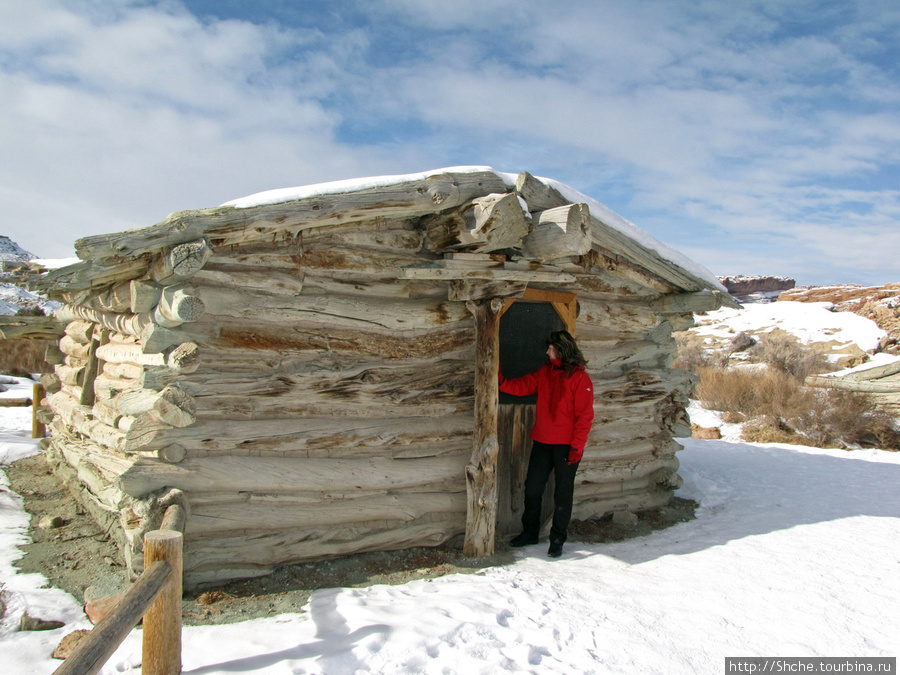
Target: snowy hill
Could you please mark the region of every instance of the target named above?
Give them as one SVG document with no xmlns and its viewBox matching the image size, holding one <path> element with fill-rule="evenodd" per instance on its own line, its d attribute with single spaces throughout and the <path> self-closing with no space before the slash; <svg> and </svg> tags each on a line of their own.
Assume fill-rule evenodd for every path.
<svg viewBox="0 0 900 675">
<path fill-rule="evenodd" d="M 782 331 L 795 337 L 801 344 L 814 347 L 827 355 L 830 360 L 843 366 L 855 366 L 868 360 L 888 334 L 872 320 L 851 312 L 834 312 L 832 302 L 805 302 L 777 301 L 779 302 L 747 304 L 741 309 L 724 308 L 695 317 L 696 325 L 689 331 L 702 338 L 709 350 L 726 349 L 735 336 L 742 332 L 755 338 L 774 331 Z"/>
<path fill-rule="evenodd" d="M 40 260 L 33 254 L 23 249 L 8 237 L 0 235 L 0 266 L 3 270 L 0 274 L 0 315 L 13 315 L 23 309 L 29 310 L 38 307 L 46 314 L 50 314 L 62 304 L 58 302 L 51 301 L 41 295 L 29 292 L 18 285 L 22 271 L 28 272 L 29 268 L 39 267 L 39 271 L 67 265 L 75 261 L 74 259 L 58 260 Z"/>
<path fill-rule="evenodd" d="M 0 261 L 13 261 L 24 262 L 36 258 L 35 255 L 23 249 L 8 237 L 0 234 Z"/>
<path fill-rule="evenodd" d="M 33 307 L 39 307 L 43 310 L 45 314 L 50 314 L 62 304 L 58 302 L 51 301 L 44 297 L 28 291 L 13 284 L 7 283 L 0 283 L 0 315 L 13 315 L 22 309 L 29 309 Z"/>
</svg>

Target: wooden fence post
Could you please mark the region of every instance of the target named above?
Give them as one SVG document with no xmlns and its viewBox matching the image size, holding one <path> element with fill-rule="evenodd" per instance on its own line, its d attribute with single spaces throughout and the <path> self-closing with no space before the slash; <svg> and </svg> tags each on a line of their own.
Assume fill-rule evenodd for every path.
<svg viewBox="0 0 900 675">
<path fill-rule="evenodd" d="M 172 568 L 169 562 L 159 560 L 150 567 L 145 569 L 140 577 L 127 592 L 125 596 L 93 629 L 74 649 L 71 655 L 54 671 L 53 675 L 94 675 L 100 671 L 106 662 L 136 625 L 157 597 L 172 572 Z"/>
<path fill-rule="evenodd" d="M 44 438 L 46 431 L 44 423 L 38 419 L 38 410 L 45 395 L 45 389 L 39 382 L 33 385 L 32 408 L 32 438 Z"/>
<path fill-rule="evenodd" d="M 154 603 L 144 615 L 143 629 L 142 670 L 143 675 L 176 675 L 181 672 L 182 584 L 183 567 L 182 556 L 182 533 L 169 530 L 158 530 L 147 533 L 144 538 L 144 564 L 146 568 L 159 559 L 166 561 L 172 566 L 172 573 Z"/>
</svg>

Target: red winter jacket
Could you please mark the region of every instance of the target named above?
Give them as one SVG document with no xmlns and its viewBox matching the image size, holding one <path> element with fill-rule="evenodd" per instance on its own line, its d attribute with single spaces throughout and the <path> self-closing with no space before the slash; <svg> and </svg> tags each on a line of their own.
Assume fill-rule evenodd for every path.
<svg viewBox="0 0 900 675">
<path fill-rule="evenodd" d="M 499 374 L 499 390 L 519 397 L 537 394 L 536 419 L 531 434 L 533 440 L 548 444 L 567 444 L 578 450 L 584 449 L 594 416 L 593 403 L 593 388 L 591 379 L 583 369 L 576 369 L 570 377 L 566 378 L 566 370 L 558 359 L 546 364 L 536 371 L 518 378 L 508 379 Z M 553 406 L 555 397 L 559 399 L 554 413 Z"/>
</svg>

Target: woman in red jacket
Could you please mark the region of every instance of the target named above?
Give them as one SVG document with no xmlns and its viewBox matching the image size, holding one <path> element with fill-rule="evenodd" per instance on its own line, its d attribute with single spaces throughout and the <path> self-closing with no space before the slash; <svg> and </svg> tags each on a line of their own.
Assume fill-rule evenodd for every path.
<svg viewBox="0 0 900 675">
<path fill-rule="evenodd" d="M 509 379 L 499 376 L 499 390 L 519 397 L 537 394 L 536 419 L 530 436 L 533 442 L 525 483 L 524 512 L 522 518 L 523 531 L 509 542 L 514 548 L 538 543 L 543 490 L 552 471 L 555 477 L 554 508 L 548 555 L 555 558 L 561 555 L 571 517 L 575 476 L 593 420 L 593 385 L 585 369 L 586 362 L 573 337 L 566 331 L 556 331 L 547 338 L 549 362 L 536 371 L 518 378 Z"/>
</svg>

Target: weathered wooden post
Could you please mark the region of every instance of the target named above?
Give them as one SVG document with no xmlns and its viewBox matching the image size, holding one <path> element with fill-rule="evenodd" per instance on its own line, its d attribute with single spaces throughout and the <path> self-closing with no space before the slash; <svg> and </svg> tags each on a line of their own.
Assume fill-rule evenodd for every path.
<svg viewBox="0 0 900 675">
<path fill-rule="evenodd" d="M 472 456 L 466 468 L 467 494 L 467 519 L 463 553 L 468 556 L 475 557 L 489 556 L 494 553 L 498 499 L 497 488 L 497 463 L 499 448 L 497 436 L 498 420 L 499 319 L 504 307 L 504 301 L 498 297 L 485 301 L 469 301 L 466 306 L 474 314 L 476 339 L 474 447 Z"/>
<path fill-rule="evenodd" d="M 172 575 L 174 561 L 159 559 L 146 569 L 127 592 L 124 597 L 94 628 L 75 648 L 71 655 L 54 671 L 53 675 L 94 675 L 100 671 L 106 662 L 145 614 L 150 606 L 158 597 Z M 180 643 L 179 651 L 175 658 L 175 670 L 158 670 L 154 672 L 180 672 Z M 143 673 L 150 673 L 145 662 Z M 178 621 L 180 626 L 180 605 L 179 607 Z M 181 568 L 180 557 L 177 566 Z"/>
<path fill-rule="evenodd" d="M 45 389 L 39 382 L 33 385 L 32 408 L 32 438 L 44 438 L 46 431 L 44 423 L 39 420 L 38 414 L 38 410 L 45 395 Z"/>
<path fill-rule="evenodd" d="M 144 616 L 143 627 L 142 669 L 143 675 L 175 675 L 181 672 L 182 586 L 183 567 L 182 558 L 182 533 L 170 530 L 158 530 L 147 533 L 144 538 L 144 564 L 147 569 L 155 562 L 161 560 L 168 562 L 172 568 L 172 572 L 155 601 Z"/>
</svg>

